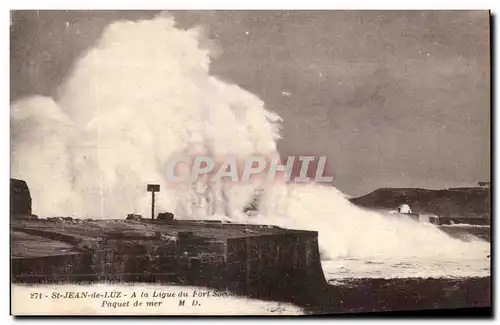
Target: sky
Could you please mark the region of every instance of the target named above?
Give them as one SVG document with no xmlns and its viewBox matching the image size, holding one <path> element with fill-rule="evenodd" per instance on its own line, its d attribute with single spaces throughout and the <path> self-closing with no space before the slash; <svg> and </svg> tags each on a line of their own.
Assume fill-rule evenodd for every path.
<svg viewBox="0 0 500 325">
<path fill-rule="evenodd" d="M 485 11 L 171 11 L 181 29 L 202 26 L 205 34 L 203 41 L 216 53 L 210 68 L 212 74 L 238 85 L 263 99 L 267 108 L 278 113 L 283 119 L 283 139 L 277 144 L 281 156 L 296 155 L 325 156 L 336 187 L 350 196 L 358 196 L 382 187 L 404 187 L 441 188 L 476 185 L 478 181 L 490 181 L 490 71 L 489 12 Z M 105 26 L 117 19 L 146 19 L 157 15 L 157 11 L 18 11 L 12 13 L 10 34 L 11 102 L 33 94 L 51 96 L 79 55 L 97 39 Z"/>
</svg>

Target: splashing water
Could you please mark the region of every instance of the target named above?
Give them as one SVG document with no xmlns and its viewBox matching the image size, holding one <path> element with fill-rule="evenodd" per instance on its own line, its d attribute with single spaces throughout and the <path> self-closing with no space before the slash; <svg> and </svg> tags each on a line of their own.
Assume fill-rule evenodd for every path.
<svg viewBox="0 0 500 325">
<path fill-rule="evenodd" d="M 12 148 L 11 171 L 12 177 L 26 180 L 32 193 L 34 213 L 43 216 L 73 215 L 79 217 L 106 218 L 120 218 L 129 213 L 149 214 L 150 198 L 144 187 L 148 183 L 162 184 L 162 190 L 157 195 L 157 207 L 163 211 L 172 211 L 182 218 L 197 217 L 188 199 L 189 184 L 168 184 L 166 166 L 169 158 L 181 154 L 209 154 L 215 157 L 234 155 L 242 159 L 255 153 L 269 157 L 279 157 L 275 144 L 279 138 L 279 116 L 265 109 L 264 104 L 259 98 L 235 85 L 226 83 L 209 74 L 210 52 L 199 45 L 200 29 L 180 30 L 171 18 L 161 15 L 151 20 L 115 22 L 106 28 L 97 43 L 76 62 L 67 78 L 59 87 L 55 98 L 36 96 L 20 100 L 12 105 Z M 334 188 L 315 184 L 273 184 L 265 187 L 258 216 L 248 217 L 241 209 L 251 200 L 256 188 L 262 183 L 228 184 L 228 213 L 214 216 L 244 222 L 272 224 L 291 228 L 318 230 L 322 259 L 332 261 L 381 261 L 428 260 L 478 261 L 472 272 L 490 272 L 486 258 L 490 244 L 481 241 L 463 242 L 450 237 L 435 227 L 360 209 L 349 202 L 342 193 Z M 337 264 L 333 268 L 338 273 L 347 263 Z"/>
<path fill-rule="evenodd" d="M 264 222 L 296 229 L 319 230 L 319 243 L 326 279 L 338 279 L 354 277 L 445 277 L 488 276 L 490 272 L 488 256 L 491 247 L 488 242 L 478 239 L 468 242 L 453 238 L 432 224 L 419 223 L 409 218 L 364 210 L 350 203 L 341 192 L 334 188 L 311 184 L 277 185 L 265 192 L 262 202 L 262 213 L 253 221 L 259 223 Z"/>
<path fill-rule="evenodd" d="M 56 98 L 32 97 L 14 103 L 12 109 L 12 176 L 26 179 L 34 195 L 33 210 L 40 215 L 71 215 L 98 218 L 120 217 L 128 213 L 148 214 L 149 196 L 145 189 L 145 183 L 166 184 L 167 161 L 170 157 L 186 153 L 202 153 L 207 150 L 217 157 L 232 154 L 242 157 L 258 152 L 262 155 L 276 154 L 276 141 L 279 136 L 277 126 L 278 116 L 265 110 L 263 102 L 254 95 L 234 85 L 227 84 L 209 75 L 209 52 L 198 45 L 199 29 L 183 30 L 175 28 L 172 18 L 160 16 L 155 19 L 136 22 L 123 21 L 109 25 L 96 44 L 76 62 L 68 77 L 58 89 Z M 186 201 L 182 185 L 163 186 L 156 201 L 160 210 L 173 211 L 188 217 L 179 202 Z M 245 203 L 234 199 L 234 209 Z M 195 139 L 203 139 L 202 147 Z"/>
</svg>

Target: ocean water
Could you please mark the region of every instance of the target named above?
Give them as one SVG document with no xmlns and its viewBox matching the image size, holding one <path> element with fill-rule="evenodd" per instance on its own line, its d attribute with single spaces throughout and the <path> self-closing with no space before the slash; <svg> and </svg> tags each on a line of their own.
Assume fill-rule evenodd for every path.
<svg viewBox="0 0 500 325">
<path fill-rule="evenodd" d="M 325 277 L 330 284 L 339 283 L 344 280 L 368 278 L 378 279 L 427 278 L 437 278 L 456 279 L 470 277 L 480 277 L 491 276 L 490 263 L 489 259 L 483 257 L 457 260 L 453 259 L 413 258 L 409 257 L 405 258 L 392 260 L 388 259 L 381 260 L 351 259 L 342 259 L 331 261 L 323 261 L 322 266 L 324 271 Z"/>
</svg>

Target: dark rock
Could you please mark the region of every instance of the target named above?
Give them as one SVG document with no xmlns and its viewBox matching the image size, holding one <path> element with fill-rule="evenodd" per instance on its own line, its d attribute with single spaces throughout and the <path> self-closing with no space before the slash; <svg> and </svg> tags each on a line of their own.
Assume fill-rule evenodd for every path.
<svg viewBox="0 0 500 325">
<path fill-rule="evenodd" d="M 137 221 L 142 220 L 142 215 L 134 214 L 128 214 L 126 218 L 126 220 L 133 220 Z"/>
<path fill-rule="evenodd" d="M 159 213 L 157 217 L 157 220 L 162 221 L 173 221 L 174 219 L 174 214 L 169 212 L 161 212 L 163 213 Z"/>
</svg>

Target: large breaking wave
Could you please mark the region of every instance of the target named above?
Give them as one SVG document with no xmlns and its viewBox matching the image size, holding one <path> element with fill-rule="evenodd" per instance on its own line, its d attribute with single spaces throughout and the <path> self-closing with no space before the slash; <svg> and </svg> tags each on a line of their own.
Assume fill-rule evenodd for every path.
<svg viewBox="0 0 500 325">
<path fill-rule="evenodd" d="M 176 155 L 210 152 L 215 157 L 235 155 L 241 158 L 255 154 L 277 158 L 280 117 L 266 109 L 261 99 L 234 84 L 227 83 L 210 74 L 210 51 L 200 46 L 201 29 L 184 30 L 177 28 L 171 18 L 161 15 L 151 20 L 114 22 L 106 28 L 97 43 L 79 58 L 53 98 L 37 96 L 22 99 L 12 104 L 12 146 L 11 175 L 28 181 L 33 198 L 33 211 L 40 216 L 70 216 L 100 218 L 122 218 L 128 213 L 138 213 L 148 216 L 150 197 L 145 190 L 145 183 L 159 183 L 163 188 L 157 195 L 158 210 L 175 212 L 180 218 L 193 218 L 193 208 L 188 198 L 189 186 L 168 184 L 166 168 L 168 159 Z M 241 222 L 266 223 L 292 228 L 318 230 L 323 259 L 349 258 L 364 259 L 400 259 L 408 257 L 422 257 L 465 259 L 478 255 L 482 261 L 489 250 L 489 244 L 481 241 L 463 242 L 451 238 L 435 227 L 363 210 L 351 204 L 341 192 L 334 188 L 315 184 L 270 184 L 264 188 L 258 216 L 249 216 L 241 210 L 252 198 L 255 189 L 263 184 L 234 184 L 228 193 L 229 215 L 220 216 Z"/>
</svg>

